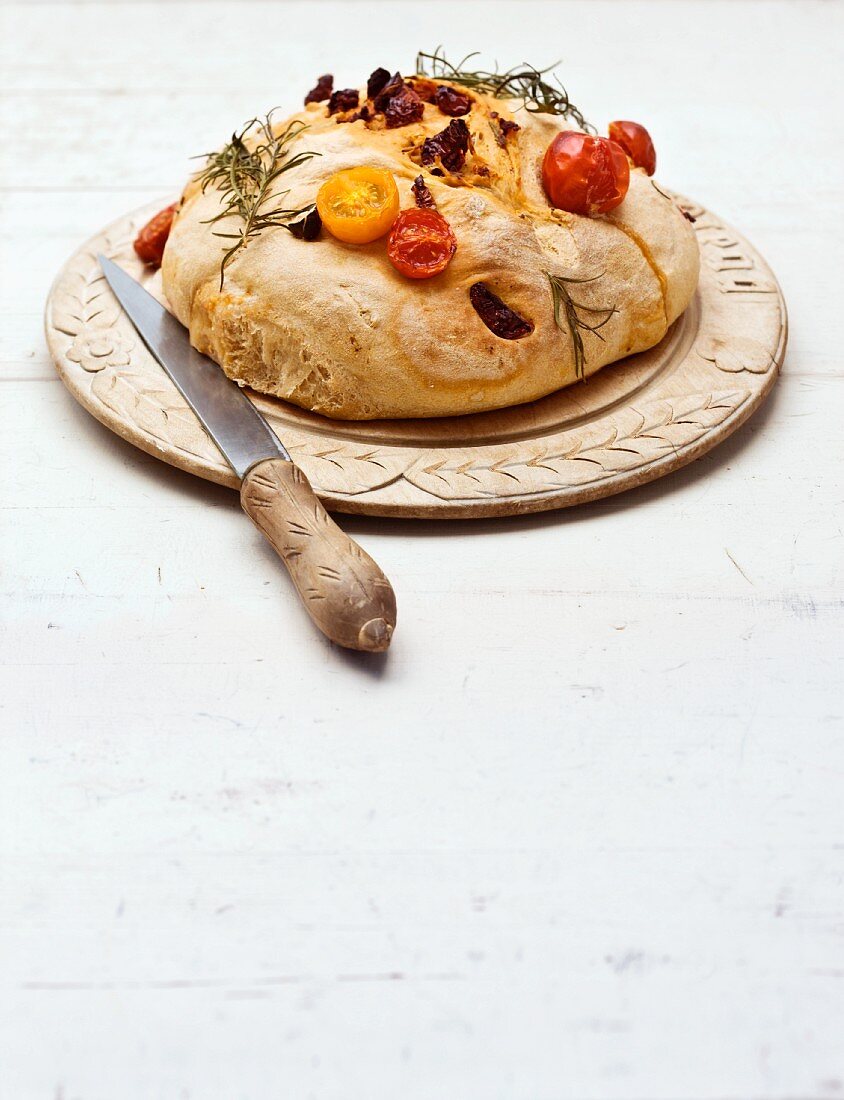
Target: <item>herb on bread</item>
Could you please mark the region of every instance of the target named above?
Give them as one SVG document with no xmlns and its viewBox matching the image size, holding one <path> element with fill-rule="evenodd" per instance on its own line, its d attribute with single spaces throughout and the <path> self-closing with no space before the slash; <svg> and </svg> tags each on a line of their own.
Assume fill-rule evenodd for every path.
<svg viewBox="0 0 844 1100">
<path fill-rule="evenodd" d="M 233 242 L 224 252 L 220 272 L 220 289 L 223 285 L 226 269 L 238 251 L 268 228 L 283 227 L 312 209 L 312 204 L 296 209 L 284 207 L 283 201 L 288 192 L 273 193 L 273 186 L 281 175 L 319 154 L 304 150 L 290 156 L 290 146 L 308 126 L 300 121 L 293 121 L 277 134 L 273 130 L 271 110 L 263 119 L 253 118 L 220 150 L 207 155 L 205 168 L 197 176 L 203 192 L 213 186 L 222 193 L 223 209 L 205 224 L 215 224 L 231 217 L 239 218 L 242 223 L 231 232 L 214 230 L 214 235 Z"/>
<path fill-rule="evenodd" d="M 455 65 L 448 61 L 441 46 L 432 53 L 418 51 L 416 63 L 417 75 L 451 82 L 497 98 L 520 99 L 528 112 L 558 115 L 572 120 L 586 132 L 595 133 L 595 129 L 586 120 L 578 108 L 570 101 L 566 90 L 558 79 L 554 85 L 543 79 L 555 66 L 542 69 L 523 63 L 503 72 L 469 68 L 468 64 L 478 53 L 470 53 Z"/>
<path fill-rule="evenodd" d="M 591 332 L 603 341 L 600 330 L 619 309 L 612 307 L 589 307 L 572 299 L 566 284 L 582 284 L 596 281 L 600 276 L 583 279 L 566 278 L 546 272 L 551 287 L 553 302 L 555 324 L 563 331 L 568 330 L 572 340 L 574 353 L 576 378 L 585 379 L 585 352 L 580 330 Z M 593 325 L 578 315 L 578 311 L 604 316 Z M 565 314 L 565 326 L 562 320 Z"/>
</svg>

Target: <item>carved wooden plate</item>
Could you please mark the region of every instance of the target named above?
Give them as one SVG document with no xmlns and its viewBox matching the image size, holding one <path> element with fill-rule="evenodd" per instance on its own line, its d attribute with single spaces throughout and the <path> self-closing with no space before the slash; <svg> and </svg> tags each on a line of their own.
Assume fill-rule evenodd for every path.
<svg viewBox="0 0 844 1100">
<path fill-rule="evenodd" d="M 761 403 L 773 385 L 784 357 L 787 334 L 786 305 L 771 270 L 746 240 L 701 206 L 677 197 L 693 218 L 702 256 L 701 281 L 693 302 L 657 347 L 605 368 L 592 378 L 536 402 L 494 412 L 425 420 L 342 422 L 331 420 L 263 395 L 249 393 L 330 510 L 401 517 L 446 518 L 518 514 L 563 507 L 613 494 L 662 476 L 699 457 L 737 429 Z M 47 339 L 61 378 L 75 398 L 107 427 L 148 453 L 209 480 L 236 487 L 235 476 L 180 394 L 146 349 L 104 281 L 96 259 L 98 251 L 108 255 L 160 296 L 157 276 L 148 275 L 130 245 L 139 228 L 164 204 L 158 203 L 121 218 L 82 246 L 59 273 L 49 296 L 46 313 Z"/>
</svg>

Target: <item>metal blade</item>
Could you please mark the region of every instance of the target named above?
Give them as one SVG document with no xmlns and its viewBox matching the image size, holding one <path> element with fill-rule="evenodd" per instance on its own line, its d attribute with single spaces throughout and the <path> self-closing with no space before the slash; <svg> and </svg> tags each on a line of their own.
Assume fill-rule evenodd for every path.
<svg viewBox="0 0 844 1100">
<path fill-rule="evenodd" d="M 282 458 L 290 462 L 290 456 L 259 412 L 237 384 L 229 380 L 218 365 L 191 346 L 186 328 L 127 273 L 102 254 L 98 259 L 109 285 L 150 351 L 167 373 L 196 414 L 235 472 L 241 479 L 256 462 L 268 458 Z"/>
</svg>

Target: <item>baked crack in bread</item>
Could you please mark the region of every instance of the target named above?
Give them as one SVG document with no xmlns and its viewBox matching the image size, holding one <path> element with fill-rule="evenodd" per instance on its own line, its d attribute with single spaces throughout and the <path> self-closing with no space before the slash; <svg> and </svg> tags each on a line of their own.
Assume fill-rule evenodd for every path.
<svg viewBox="0 0 844 1100">
<path fill-rule="evenodd" d="M 685 214 L 651 179 L 655 158 L 647 131 L 633 123 L 612 123 L 610 140 L 590 135 L 575 108 L 549 114 L 532 91 L 502 99 L 515 85 L 475 81 L 441 63 L 433 78 L 375 70 L 366 87 L 334 91 L 331 76 L 321 77 L 302 110 L 285 121 L 253 121 L 188 184 L 177 210 L 162 212 L 158 226 L 139 238 L 145 260 L 161 259 L 164 293 L 197 348 L 214 359 L 238 383 L 333 418 L 351 419 L 448 416 L 505 407 L 541 397 L 659 342 L 693 297 L 699 274 L 699 248 Z"/>
</svg>

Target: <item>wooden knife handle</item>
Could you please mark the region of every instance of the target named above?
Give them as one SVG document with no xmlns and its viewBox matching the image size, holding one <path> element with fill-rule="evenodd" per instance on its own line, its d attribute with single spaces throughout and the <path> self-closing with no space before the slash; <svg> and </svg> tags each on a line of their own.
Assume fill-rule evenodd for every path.
<svg viewBox="0 0 844 1100">
<path fill-rule="evenodd" d="M 347 648 L 378 653 L 388 648 L 396 621 L 396 598 L 389 581 L 372 558 L 334 523 L 316 496 L 306 476 L 294 463 L 280 459 L 268 459 L 257 464 L 248 471 L 242 482 L 240 498 L 243 509 L 266 537 L 282 559 L 312 619 L 331 640 Z"/>
</svg>

